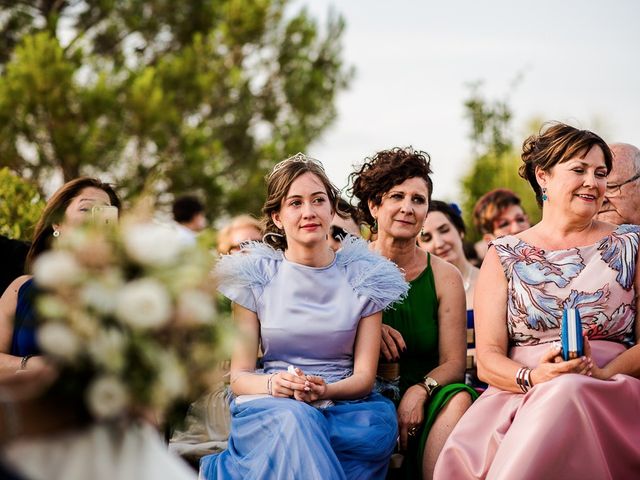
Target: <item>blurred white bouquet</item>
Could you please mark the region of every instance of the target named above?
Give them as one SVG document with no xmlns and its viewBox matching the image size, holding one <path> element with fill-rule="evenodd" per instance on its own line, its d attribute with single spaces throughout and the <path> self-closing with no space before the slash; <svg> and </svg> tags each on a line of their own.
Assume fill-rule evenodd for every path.
<svg viewBox="0 0 640 480">
<path fill-rule="evenodd" d="M 54 249 L 41 255 L 34 266 L 35 282 L 38 288 L 37 305 L 40 321 L 37 336 L 41 350 L 56 361 L 61 371 L 57 394 L 82 400 L 92 417 L 99 420 L 118 420 L 137 413 L 166 415 L 175 406 L 195 399 L 212 385 L 217 360 L 223 355 L 221 351 L 223 327 L 216 317 L 214 291 L 215 285 L 210 275 L 214 258 L 207 250 L 196 246 L 185 246 L 172 228 L 151 223 L 139 223 L 125 218 L 118 227 L 110 228 L 87 225 L 61 236 Z"/>
</svg>

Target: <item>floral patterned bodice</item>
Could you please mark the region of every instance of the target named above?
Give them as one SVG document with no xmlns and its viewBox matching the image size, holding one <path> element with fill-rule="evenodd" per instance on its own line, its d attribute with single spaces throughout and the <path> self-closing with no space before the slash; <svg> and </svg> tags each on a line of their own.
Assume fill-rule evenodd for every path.
<svg viewBox="0 0 640 480">
<path fill-rule="evenodd" d="M 621 225 L 609 235 L 592 245 L 560 250 L 546 250 L 530 245 L 514 236 L 504 236 L 492 242 L 500 259 L 508 282 L 507 325 L 511 345 L 530 345 L 558 341 L 563 308 L 578 308 L 581 316 L 583 328 L 590 338 L 626 343 L 633 340 L 636 311 L 634 280 L 640 235 L 640 225 Z"/>
</svg>

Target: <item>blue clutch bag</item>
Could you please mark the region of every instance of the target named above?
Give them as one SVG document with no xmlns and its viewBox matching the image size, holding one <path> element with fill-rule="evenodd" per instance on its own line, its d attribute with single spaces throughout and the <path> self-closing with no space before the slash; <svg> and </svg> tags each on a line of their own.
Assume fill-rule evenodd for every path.
<svg viewBox="0 0 640 480">
<path fill-rule="evenodd" d="M 568 360 L 577 358 L 583 356 L 583 337 L 581 319 L 578 309 L 572 308 L 568 309 L 564 309 L 563 314 L 561 329 L 562 356 L 565 361 Z"/>
</svg>

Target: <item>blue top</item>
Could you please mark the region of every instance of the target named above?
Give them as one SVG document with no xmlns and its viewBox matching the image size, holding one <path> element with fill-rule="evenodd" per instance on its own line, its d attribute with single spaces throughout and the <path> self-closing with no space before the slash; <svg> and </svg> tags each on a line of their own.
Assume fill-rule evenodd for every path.
<svg viewBox="0 0 640 480">
<path fill-rule="evenodd" d="M 37 345 L 35 332 L 36 330 L 36 317 L 34 299 L 36 288 L 31 277 L 20 288 L 18 292 L 13 333 L 10 354 L 16 356 L 36 355 L 41 353 Z"/>
<path fill-rule="evenodd" d="M 396 265 L 376 253 L 370 252 L 365 241 L 347 236 L 332 263 L 323 267 L 311 267 L 288 261 L 282 252 L 262 243 L 253 242 L 240 253 L 223 256 L 216 269 L 220 283 L 219 291 L 234 302 L 256 313 L 260 323 L 260 333 L 265 373 L 284 370 L 290 365 L 301 368 L 305 373 L 322 376 L 330 383 L 352 375 L 355 337 L 360 319 L 381 311 L 393 302 L 406 296 L 408 285 Z"/>
</svg>

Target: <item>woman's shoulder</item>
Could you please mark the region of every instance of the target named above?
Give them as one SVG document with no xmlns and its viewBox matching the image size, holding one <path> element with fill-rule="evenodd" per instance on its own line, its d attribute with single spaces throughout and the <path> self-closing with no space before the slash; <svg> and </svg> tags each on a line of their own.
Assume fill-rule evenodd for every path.
<svg viewBox="0 0 640 480">
<path fill-rule="evenodd" d="M 446 261 L 440 258 L 435 255 L 431 254 L 430 257 L 431 267 L 433 271 L 435 281 L 437 282 L 441 279 L 445 280 L 449 280 L 452 278 L 461 278 L 461 274 L 457 267 Z"/>
<path fill-rule="evenodd" d="M 281 264 L 284 257 L 283 252 L 272 247 L 262 242 L 253 241 L 246 244 L 240 252 L 221 256 L 216 265 L 214 271 L 217 281 L 221 284 L 226 284 L 245 287 L 256 287 L 260 286 L 264 287 L 273 277 Z"/>
<path fill-rule="evenodd" d="M 343 270 L 346 277 L 352 287 L 358 294 L 368 297 L 377 304 L 386 306 L 395 301 L 400 300 L 406 296 L 409 286 L 405 280 L 404 276 L 395 263 L 368 248 L 368 244 L 361 238 L 349 235 L 342 241 L 342 247 L 336 254 L 336 265 Z"/>
<path fill-rule="evenodd" d="M 33 277 L 32 275 L 23 275 L 18 277 L 11 282 L 3 293 L 1 298 L 10 297 L 17 297 L 20 289 L 28 282 L 32 281 Z"/>
</svg>

